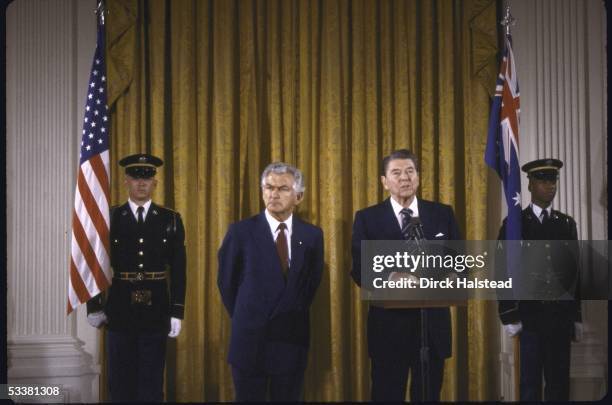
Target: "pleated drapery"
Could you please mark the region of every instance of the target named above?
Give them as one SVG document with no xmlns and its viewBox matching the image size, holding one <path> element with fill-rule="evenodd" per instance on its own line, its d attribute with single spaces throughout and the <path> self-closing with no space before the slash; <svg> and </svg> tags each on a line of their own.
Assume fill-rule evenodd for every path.
<svg viewBox="0 0 612 405">
<path fill-rule="evenodd" d="M 108 0 L 107 33 L 108 86 L 112 126 L 111 164 L 113 202 L 119 203 L 128 198 L 117 161 L 127 154 L 147 151 L 164 159 L 154 200 L 181 212 L 185 225 L 188 261 L 186 309 L 181 336 L 169 346 L 166 380 L 166 399 L 180 401 L 225 401 L 234 399 L 231 373 L 226 358 L 231 323 L 217 290 L 217 251 L 230 223 L 258 213 L 263 208 L 258 177 L 270 161 L 287 161 L 303 170 L 306 180 L 305 198 L 297 215 L 323 228 L 325 240 L 325 272 L 311 311 L 311 348 L 304 389 L 306 401 L 369 400 L 370 371 L 366 337 L 367 308 L 349 275 L 351 227 L 355 211 L 385 199 L 380 182 L 380 159 L 396 148 L 411 148 L 421 158 L 421 197 L 452 205 L 466 239 L 486 239 L 487 172 L 483 159 L 489 111 L 489 94 L 494 91 L 497 53 L 496 0 L 380 1 L 350 0 L 190 0 Z M 495 303 L 474 301 L 465 308 L 453 309 L 453 357 L 446 362 L 442 399 L 495 400 L 497 351 L 493 350 L 498 324 Z"/>
</svg>

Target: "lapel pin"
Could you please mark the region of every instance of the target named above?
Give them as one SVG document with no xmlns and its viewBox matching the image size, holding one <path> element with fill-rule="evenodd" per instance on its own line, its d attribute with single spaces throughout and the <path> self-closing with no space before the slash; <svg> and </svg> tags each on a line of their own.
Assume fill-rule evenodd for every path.
<svg viewBox="0 0 612 405">
<path fill-rule="evenodd" d="M 123 210 L 122 213 L 123 216 L 127 215 L 127 211 L 125 210 Z"/>
<path fill-rule="evenodd" d="M 302 245 L 302 241 L 298 241 L 298 245 Z"/>
<path fill-rule="evenodd" d="M 154 215 L 158 215 L 158 212 L 156 210 L 152 210 L 152 212 Z"/>
</svg>

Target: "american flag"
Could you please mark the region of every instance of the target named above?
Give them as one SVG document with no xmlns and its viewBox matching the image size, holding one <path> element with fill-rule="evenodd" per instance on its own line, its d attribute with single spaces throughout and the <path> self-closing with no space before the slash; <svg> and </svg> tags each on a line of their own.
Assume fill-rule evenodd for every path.
<svg viewBox="0 0 612 405">
<path fill-rule="evenodd" d="M 109 136 L 110 121 L 108 111 L 106 89 L 106 73 L 104 57 L 104 25 L 98 21 L 97 43 L 89 81 L 80 149 L 80 156 L 72 224 L 72 236 L 69 289 L 67 311 L 69 315 L 78 306 L 108 288 L 112 277 L 110 265 L 109 206 L 110 199 Z"/>
<path fill-rule="evenodd" d="M 520 110 L 518 82 L 510 39 L 507 35 L 505 39 L 505 49 L 496 86 L 496 91 L 491 110 L 488 133 L 488 137 L 485 155 L 485 162 L 498 173 L 503 183 L 504 192 L 508 211 L 505 240 L 521 240 L 521 189 L 519 159 L 519 120 Z"/>
</svg>

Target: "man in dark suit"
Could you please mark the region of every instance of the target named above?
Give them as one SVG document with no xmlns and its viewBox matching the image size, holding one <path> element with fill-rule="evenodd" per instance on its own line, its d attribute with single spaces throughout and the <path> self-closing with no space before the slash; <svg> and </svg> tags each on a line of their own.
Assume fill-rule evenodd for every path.
<svg viewBox="0 0 612 405">
<path fill-rule="evenodd" d="M 520 335 L 520 401 L 541 401 L 542 373 L 546 381 L 544 393 L 546 400 L 569 401 L 569 385 L 570 349 L 572 337 L 575 341 L 581 340 L 582 332 L 580 300 L 537 300 L 505 300 L 499 302 L 499 314 L 505 330 L 511 336 Z M 528 174 L 531 204 L 522 211 L 522 240 L 550 240 L 573 241 L 577 240 L 577 229 L 575 221 L 569 216 L 552 209 L 552 201 L 556 195 L 559 170 L 563 164 L 559 159 L 540 159 L 525 164 L 521 169 Z M 570 286 L 578 275 L 576 254 L 577 250 L 551 243 L 541 244 L 532 243 L 528 246 L 524 244 L 521 253 L 521 277 L 529 282 L 530 287 L 540 289 L 533 292 L 541 297 L 549 295 L 547 291 L 551 280 L 562 285 Z M 499 240 L 505 239 L 506 218 L 499 232 Z"/>
<path fill-rule="evenodd" d="M 419 217 L 425 238 L 429 240 L 449 240 L 462 239 L 451 207 L 443 204 L 417 199 L 416 195 L 419 185 L 419 170 L 417 157 L 410 151 L 404 149 L 393 152 L 383 160 L 381 180 L 384 188 L 390 193 L 390 198 L 379 204 L 357 211 L 353 225 L 352 246 L 353 265 L 351 275 L 356 283 L 361 286 L 361 240 L 400 240 L 408 238 L 405 231 L 412 218 Z M 387 309 L 370 304 L 367 329 L 369 355 L 371 359 L 372 400 L 405 401 L 408 374 L 411 373 L 410 399 L 414 401 L 422 401 L 421 370 L 419 351 L 421 346 L 420 331 L 421 313 L 419 308 L 399 309 Z M 427 314 L 427 334 L 429 350 L 429 400 L 439 400 L 445 359 L 451 355 L 451 333 L 450 312 L 448 308 L 431 308 L 425 310 Z M 391 278 L 397 275 L 391 272 Z"/>
<path fill-rule="evenodd" d="M 111 265 L 113 269 L 113 281 L 105 304 L 102 293 L 87 302 L 88 320 L 91 325 L 98 328 L 107 323 L 107 351 L 109 391 L 112 401 L 163 401 L 163 377 L 167 336 L 174 338 L 179 334 L 184 313 L 186 258 L 184 242 L 184 229 L 180 214 L 152 202 L 151 197 L 157 183 L 155 176 L 157 167 L 163 165 L 161 159 L 147 154 L 136 154 L 125 157 L 118 163 L 125 168 L 125 182 L 129 195 L 128 203 L 110 209 L 110 227 Z M 166 279 L 171 278 L 170 289 Z"/>
<path fill-rule="evenodd" d="M 228 361 L 231 365 L 237 401 L 266 400 L 295 401 L 300 399 L 309 343 L 309 309 L 322 276 L 323 266 L 323 234 L 320 228 L 302 221 L 293 214 L 296 207 L 303 200 L 304 184 L 302 173 L 295 167 L 282 163 L 272 163 L 266 167 L 261 176 L 261 185 L 265 210 L 257 215 L 233 224 L 229 228 L 219 252 L 218 285 L 223 302 L 231 318 L 231 335 L 229 347 Z"/>
</svg>

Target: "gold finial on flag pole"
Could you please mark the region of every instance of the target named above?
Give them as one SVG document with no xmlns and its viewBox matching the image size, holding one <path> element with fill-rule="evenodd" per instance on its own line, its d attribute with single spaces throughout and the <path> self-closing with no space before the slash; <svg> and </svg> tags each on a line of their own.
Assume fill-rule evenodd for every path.
<svg viewBox="0 0 612 405">
<path fill-rule="evenodd" d="M 505 14 L 503 18 L 500 22 L 501 25 L 505 27 L 505 32 L 506 36 L 510 36 L 511 34 L 511 27 L 515 26 L 516 24 L 516 19 L 511 15 L 510 11 L 510 7 L 511 6 L 507 5 L 505 10 Z"/>
<path fill-rule="evenodd" d="M 99 19 L 101 25 L 104 25 L 105 21 L 105 15 L 107 12 L 104 2 L 104 0 L 99 0 L 96 8 L 94 11 Z"/>
</svg>

